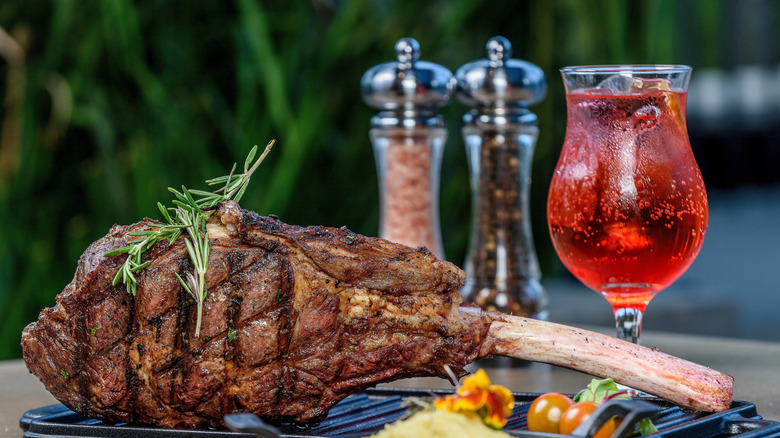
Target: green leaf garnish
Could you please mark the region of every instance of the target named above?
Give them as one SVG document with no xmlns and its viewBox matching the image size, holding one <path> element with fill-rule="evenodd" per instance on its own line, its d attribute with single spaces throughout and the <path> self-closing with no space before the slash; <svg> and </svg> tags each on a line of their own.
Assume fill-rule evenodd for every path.
<svg viewBox="0 0 780 438">
<path fill-rule="evenodd" d="M 637 423 L 638 427 L 637 432 L 642 437 L 658 432 L 657 428 L 649 418 L 643 418 Z"/>
<path fill-rule="evenodd" d="M 591 401 L 601 405 L 604 401 L 616 399 L 621 400 L 630 400 L 631 398 L 627 392 L 619 388 L 612 378 L 606 379 L 592 379 L 591 383 L 583 390 L 576 394 L 573 398 L 574 402 L 587 401 Z"/>
</svg>

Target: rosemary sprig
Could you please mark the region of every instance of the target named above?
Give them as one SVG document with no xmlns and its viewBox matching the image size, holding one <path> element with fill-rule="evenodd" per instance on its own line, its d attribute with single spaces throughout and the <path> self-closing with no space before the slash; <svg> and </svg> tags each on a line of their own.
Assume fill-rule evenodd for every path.
<svg viewBox="0 0 780 438">
<path fill-rule="evenodd" d="M 236 163 L 228 175 L 205 181 L 209 186 L 223 186 L 214 192 L 187 189 L 184 185 L 180 191 L 172 188 L 168 189 L 177 198 L 172 201 L 176 208 L 167 208 L 158 202 L 158 207 L 165 221 L 152 224 L 149 230 L 127 233 L 135 238 L 129 241 L 127 246 L 105 253 L 105 258 L 127 253 L 127 258 L 113 280 L 113 285 L 117 285 L 121 280 L 126 285 L 128 293 L 135 295 L 137 291 L 137 280 L 135 275 L 149 265 L 151 261 L 142 262 L 142 254 L 159 242 L 165 240 L 172 244 L 187 230 L 185 242 L 195 272 L 187 272 L 184 279 L 177 273 L 175 274 L 184 289 L 195 299 L 197 306 L 197 318 L 195 334 L 198 338 L 201 324 L 203 303 L 207 294 L 205 276 L 208 266 L 210 247 L 206 225 L 207 220 L 214 214 L 216 206 L 222 202 L 229 200 L 239 201 L 245 192 L 252 175 L 270 151 L 276 141 L 271 140 L 260 157 L 253 163 L 257 150 L 257 146 L 253 147 L 245 160 L 243 174 L 235 175 Z"/>
</svg>

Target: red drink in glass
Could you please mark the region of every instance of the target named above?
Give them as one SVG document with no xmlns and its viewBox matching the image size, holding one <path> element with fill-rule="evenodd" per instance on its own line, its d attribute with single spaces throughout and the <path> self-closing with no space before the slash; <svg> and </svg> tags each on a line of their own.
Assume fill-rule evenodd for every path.
<svg viewBox="0 0 780 438">
<path fill-rule="evenodd" d="M 685 118 L 685 89 L 675 89 L 666 79 L 632 80 L 637 81 L 623 93 L 601 88 L 567 88 L 567 130 L 564 145 L 550 186 L 547 215 L 553 244 L 564 265 L 584 284 L 603 295 L 611 304 L 618 320 L 618 336 L 638 341 L 642 312 L 656 293 L 668 286 L 683 274 L 698 254 L 707 228 L 708 208 L 705 187 L 688 140 Z"/>
</svg>

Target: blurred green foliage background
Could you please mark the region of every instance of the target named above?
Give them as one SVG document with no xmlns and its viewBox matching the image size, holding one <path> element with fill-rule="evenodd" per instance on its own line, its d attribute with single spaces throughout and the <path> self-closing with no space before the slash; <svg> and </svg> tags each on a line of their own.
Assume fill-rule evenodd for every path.
<svg viewBox="0 0 780 438">
<path fill-rule="evenodd" d="M 394 58 L 393 44 L 404 35 L 416 38 L 422 46 L 422 59 L 442 64 L 454 71 L 462 64 L 485 57 L 484 45 L 491 36 L 503 35 L 513 43 L 515 56 L 538 64 L 548 76 L 549 94 L 545 101 L 531 109 L 539 115 L 541 133 L 535 158 L 532 205 L 537 248 L 545 275 L 555 275 L 556 267 L 543 213 L 547 186 L 565 129 L 565 102 L 557 69 L 565 65 L 604 63 L 687 63 L 696 68 L 723 65 L 721 25 L 731 2 L 662 0 L 544 0 L 522 1 L 430 0 L 426 1 L 312 0 L 254 1 L 7 0 L 0 4 L 0 121 L 0 359 L 20 356 L 19 338 L 22 328 L 55 301 L 55 297 L 71 279 L 81 252 L 115 223 L 130 224 L 145 216 L 158 217 L 156 202 L 170 203 L 169 185 L 202 188 L 204 179 L 224 174 L 234 162 L 242 162 L 251 146 L 277 139 L 277 144 L 242 201 L 244 207 L 296 224 L 342 226 L 367 235 L 377 234 L 378 196 L 374 160 L 367 132 L 372 111 L 360 99 L 359 80 L 367 68 Z M 469 192 L 466 159 L 460 133 L 460 119 L 468 109 L 456 101 L 442 110 L 450 126 L 442 173 L 441 216 L 447 258 L 459 265 L 464 259 L 469 228 Z"/>
</svg>

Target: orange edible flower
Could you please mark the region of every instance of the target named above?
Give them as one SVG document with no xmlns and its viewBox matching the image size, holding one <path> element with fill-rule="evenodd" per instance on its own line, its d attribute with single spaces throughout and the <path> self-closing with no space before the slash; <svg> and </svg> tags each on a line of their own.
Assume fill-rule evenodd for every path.
<svg viewBox="0 0 780 438">
<path fill-rule="evenodd" d="M 433 408 L 447 412 L 474 414 L 480 417 L 485 424 L 495 429 L 501 429 L 507 422 L 507 418 L 512 412 L 514 405 L 514 398 L 508 389 L 499 385 L 491 385 L 488 377 L 484 370 L 480 369 L 475 373 L 464 379 L 455 394 L 436 399 Z"/>
</svg>

